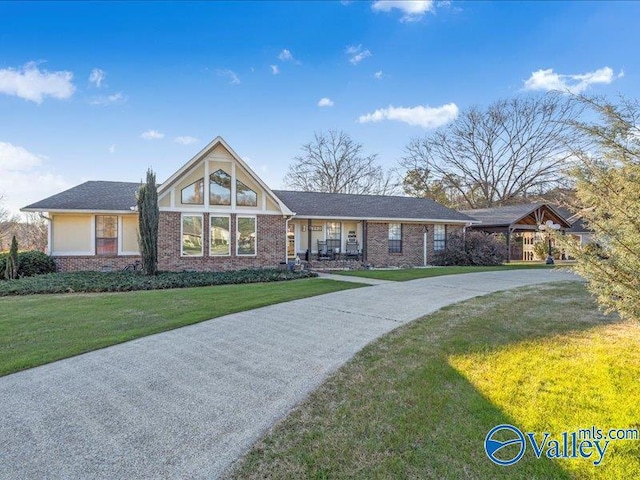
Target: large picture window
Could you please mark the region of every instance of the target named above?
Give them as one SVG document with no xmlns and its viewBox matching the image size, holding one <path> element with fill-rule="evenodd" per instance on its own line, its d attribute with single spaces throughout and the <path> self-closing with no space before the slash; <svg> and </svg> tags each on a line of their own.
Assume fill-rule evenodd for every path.
<svg viewBox="0 0 640 480">
<path fill-rule="evenodd" d="M 231 205 L 231 176 L 221 169 L 220 169 L 210 175 L 209 184 L 210 191 L 209 196 L 209 201 L 210 205 Z"/>
<path fill-rule="evenodd" d="M 230 255 L 230 218 L 227 216 L 210 216 L 210 256 L 226 256 Z"/>
<path fill-rule="evenodd" d="M 118 217 L 114 215 L 97 215 L 95 225 L 96 251 L 96 255 L 117 255 L 118 249 Z"/>
<path fill-rule="evenodd" d="M 203 193 L 204 179 L 202 178 L 181 190 L 181 204 L 192 204 L 203 205 Z"/>
<path fill-rule="evenodd" d="M 257 195 L 255 191 L 251 189 L 238 179 L 236 182 L 236 202 L 237 206 L 257 206 Z"/>
<path fill-rule="evenodd" d="M 236 251 L 237 255 L 256 255 L 256 217 L 243 217 L 239 216 L 237 219 L 237 247 Z"/>
<path fill-rule="evenodd" d="M 446 243 L 446 226 L 438 224 L 434 226 L 434 251 L 439 251 L 445 249 Z"/>
<path fill-rule="evenodd" d="M 202 256 L 203 252 L 203 245 L 202 241 L 203 235 L 203 220 L 201 215 L 182 215 L 182 241 L 181 252 L 183 256 Z"/>
<path fill-rule="evenodd" d="M 388 249 L 389 253 L 402 253 L 402 224 L 398 223 L 390 223 L 388 226 Z"/>
</svg>

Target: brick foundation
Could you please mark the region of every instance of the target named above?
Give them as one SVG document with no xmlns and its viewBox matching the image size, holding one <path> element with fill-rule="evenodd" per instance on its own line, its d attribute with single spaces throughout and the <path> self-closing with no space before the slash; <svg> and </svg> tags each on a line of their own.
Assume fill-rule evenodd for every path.
<svg viewBox="0 0 640 480">
<path fill-rule="evenodd" d="M 57 271 L 61 272 L 80 271 L 109 271 L 122 270 L 127 266 L 134 263 L 137 259 L 139 261 L 142 259 L 138 256 L 54 256 L 53 258 L 56 264 Z"/>
</svg>

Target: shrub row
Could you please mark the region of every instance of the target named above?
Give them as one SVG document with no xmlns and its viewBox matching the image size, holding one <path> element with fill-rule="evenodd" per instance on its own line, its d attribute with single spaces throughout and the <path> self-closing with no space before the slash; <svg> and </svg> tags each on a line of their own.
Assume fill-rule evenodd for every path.
<svg viewBox="0 0 640 480">
<path fill-rule="evenodd" d="M 0 282 L 0 296 L 86 292 L 118 292 L 140 290 L 148 290 L 234 284 L 269 282 L 314 277 L 318 275 L 309 271 L 292 272 L 287 270 L 271 269 L 261 269 L 259 270 L 244 270 L 225 272 L 162 272 L 155 276 L 146 276 L 139 272 L 89 272 L 55 273 L 22 278 L 12 281 Z"/>
<path fill-rule="evenodd" d="M 19 265 L 18 272 L 18 277 L 29 277 L 34 275 L 38 275 L 52 273 L 56 271 L 56 267 L 55 263 L 51 257 L 40 251 L 33 250 L 35 251 L 24 251 L 18 253 L 18 261 Z M 5 272 L 8 253 L 0 253 L 0 272 L 4 273 Z M 4 276 L 0 274 L 0 278 L 4 278 Z"/>
<path fill-rule="evenodd" d="M 452 234 L 447 237 L 446 245 L 444 250 L 439 251 L 434 254 L 433 264 L 444 266 L 452 265 L 461 266 L 493 266 L 500 265 L 507 260 L 508 253 L 506 244 L 502 235 L 488 234 L 480 232 L 468 232 L 465 234 Z"/>
</svg>

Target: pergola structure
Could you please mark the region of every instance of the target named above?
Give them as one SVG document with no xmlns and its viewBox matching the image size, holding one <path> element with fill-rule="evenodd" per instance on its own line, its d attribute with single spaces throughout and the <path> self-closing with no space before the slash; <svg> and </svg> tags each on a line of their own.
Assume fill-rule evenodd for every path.
<svg viewBox="0 0 640 480">
<path fill-rule="evenodd" d="M 468 226 L 468 230 L 490 233 L 503 233 L 506 238 L 510 260 L 522 260 L 522 252 L 514 252 L 512 248 L 512 235 L 517 233 L 541 231 L 539 226 L 550 220 L 554 223 L 560 225 L 560 232 L 572 227 L 570 221 L 551 205 L 543 203 L 534 203 L 500 207 L 469 210 L 464 210 L 460 212 L 480 221 L 479 224 Z"/>
</svg>

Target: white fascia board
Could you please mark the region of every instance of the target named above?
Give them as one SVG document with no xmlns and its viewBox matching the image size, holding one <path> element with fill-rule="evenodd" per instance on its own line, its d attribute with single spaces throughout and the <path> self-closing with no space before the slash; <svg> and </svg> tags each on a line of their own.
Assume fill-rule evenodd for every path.
<svg viewBox="0 0 640 480">
<path fill-rule="evenodd" d="M 297 220 L 304 220 L 308 219 L 315 220 L 345 220 L 360 221 L 364 220 L 369 221 L 397 222 L 412 223 L 428 223 L 451 224 L 459 224 L 464 225 L 481 223 L 479 221 L 461 220 L 435 219 L 431 219 L 427 218 L 423 219 L 409 218 L 402 218 L 370 217 L 360 217 L 338 216 L 319 216 L 297 215 L 293 218 Z"/>
<path fill-rule="evenodd" d="M 47 212 L 48 214 L 63 213 L 72 214 L 76 213 L 85 214 L 105 214 L 122 215 L 131 214 L 129 215 L 137 214 L 137 210 L 103 210 L 81 209 L 30 209 L 24 208 L 19 211 L 26 212 Z"/>
</svg>

